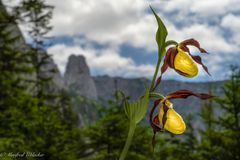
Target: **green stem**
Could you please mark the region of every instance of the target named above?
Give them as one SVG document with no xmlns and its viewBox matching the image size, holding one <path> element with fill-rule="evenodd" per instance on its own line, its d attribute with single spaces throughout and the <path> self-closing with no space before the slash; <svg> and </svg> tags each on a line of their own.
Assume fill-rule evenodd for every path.
<svg viewBox="0 0 240 160">
<path fill-rule="evenodd" d="M 150 92 L 149 95 L 149 97 L 161 99 L 161 100 L 165 98 L 164 96 L 159 93 L 155 92 Z"/>
<path fill-rule="evenodd" d="M 119 160 L 124 160 L 126 156 L 132 141 L 133 136 L 135 131 L 136 125 L 137 124 L 133 123 L 130 122 L 129 126 L 129 130 L 126 142 L 125 143 L 124 147 L 120 156 Z"/>
<path fill-rule="evenodd" d="M 152 78 L 150 90 L 151 92 L 153 90 L 156 79 L 159 69 L 159 68 L 162 58 L 166 55 L 164 54 L 161 55 L 160 52 L 162 51 L 159 51 L 157 64 L 155 70 L 153 78 Z M 176 41 L 172 40 L 167 40 L 169 41 L 165 42 L 164 49 L 163 48 L 162 52 L 165 52 L 165 48 L 171 45 L 177 45 L 178 43 Z"/>
<path fill-rule="evenodd" d="M 179 44 L 175 41 L 173 40 L 168 40 L 165 44 L 165 48 L 171 45 L 175 45 L 175 46 Z"/>
<path fill-rule="evenodd" d="M 151 92 L 153 90 L 156 79 L 159 69 L 159 67 L 161 62 L 161 58 L 162 57 L 158 56 L 158 60 L 157 63 L 154 74 L 153 78 L 152 78 L 150 90 Z"/>
</svg>

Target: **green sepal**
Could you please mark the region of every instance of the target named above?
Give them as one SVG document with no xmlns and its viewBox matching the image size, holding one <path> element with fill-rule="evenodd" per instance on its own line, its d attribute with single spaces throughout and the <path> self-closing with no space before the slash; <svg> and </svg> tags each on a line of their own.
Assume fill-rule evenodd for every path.
<svg viewBox="0 0 240 160">
<path fill-rule="evenodd" d="M 158 52 L 161 60 L 163 58 L 164 54 L 163 50 L 164 52 L 166 38 L 168 34 L 167 30 L 164 24 L 160 18 L 156 13 L 150 5 L 150 7 L 153 13 L 154 14 L 158 24 L 158 29 L 156 33 L 156 39 L 158 46 Z"/>
<path fill-rule="evenodd" d="M 145 95 L 139 99 L 135 102 L 131 102 L 131 103 L 127 100 L 124 101 L 124 106 L 125 112 L 127 116 L 130 121 L 130 123 L 134 123 L 136 124 L 140 122 L 144 117 L 147 111 L 149 102 L 149 91 L 150 90 L 146 89 Z"/>
</svg>

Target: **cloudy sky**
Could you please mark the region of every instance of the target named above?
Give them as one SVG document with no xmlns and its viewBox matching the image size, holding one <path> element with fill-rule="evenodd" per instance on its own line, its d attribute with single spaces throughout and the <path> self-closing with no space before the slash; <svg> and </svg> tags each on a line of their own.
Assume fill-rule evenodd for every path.
<svg viewBox="0 0 240 160">
<path fill-rule="evenodd" d="M 106 75 L 128 77 L 145 77 L 150 78 L 152 77 L 157 59 L 157 46 L 155 40 L 155 33 L 157 28 L 157 24 L 150 10 L 149 5 L 152 5 L 166 25 L 169 34 L 167 39 L 173 39 L 179 42 L 189 38 L 196 38 L 201 44 L 210 54 L 208 55 L 202 55 L 203 61 L 208 67 L 212 76 L 210 77 L 200 69 L 200 73 L 198 77 L 190 79 L 190 81 L 218 80 L 223 79 L 227 76 L 230 64 L 240 64 L 240 5 L 240 0 L 70 0 L 66 1 L 62 0 L 46 0 L 47 3 L 55 6 L 52 22 L 53 28 L 51 35 L 55 37 L 51 45 L 47 50 L 52 56 L 63 74 L 69 55 L 73 54 L 78 55 L 84 55 L 91 70 L 91 75 Z M 180 76 L 171 70 L 165 75 L 165 79 L 189 80 Z M 197 54 L 197 50 L 191 50 Z"/>
</svg>

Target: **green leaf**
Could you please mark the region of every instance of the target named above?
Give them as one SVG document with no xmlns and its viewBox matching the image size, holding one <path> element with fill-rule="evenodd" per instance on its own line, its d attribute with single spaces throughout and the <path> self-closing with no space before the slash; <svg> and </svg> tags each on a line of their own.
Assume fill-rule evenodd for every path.
<svg viewBox="0 0 240 160">
<path fill-rule="evenodd" d="M 150 7 L 153 13 L 154 14 L 158 24 L 158 29 L 156 33 L 156 39 L 158 46 L 158 52 L 161 59 L 162 59 L 163 55 L 164 57 L 164 53 L 163 51 L 165 47 L 164 48 L 165 44 L 166 38 L 168 34 L 167 30 L 164 24 L 160 18 L 156 13 L 150 5 Z"/>
<path fill-rule="evenodd" d="M 140 122 L 144 117 L 147 111 L 149 102 L 149 90 L 147 89 L 144 96 L 139 99 L 139 100 L 135 102 L 129 103 L 129 101 L 127 100 L 124 101 L 124 106 L 125 112 L 130 121 L 131 122 L 136 124 Z"/>
</svg>

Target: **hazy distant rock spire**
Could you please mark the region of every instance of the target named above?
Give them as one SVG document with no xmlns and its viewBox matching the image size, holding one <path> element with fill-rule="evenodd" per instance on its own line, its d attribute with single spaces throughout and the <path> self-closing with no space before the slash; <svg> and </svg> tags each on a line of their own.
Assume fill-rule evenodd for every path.
<svg viewBox="0 0 240 160">
<path fill-rule="evenodd" d="M 95 84 L 91 76 L 90 77 L 90 72 L 84 57 L 80 55 L 76 56 L 77 55 L 71 55 L 68 60 L 67 66 L 66 69 L 64 76 L 65 85 L 69 88 L 69 91 L 77 94 L 83 96 L 90 98 L 97 99 L 97 92 Z"/>
</svg>

